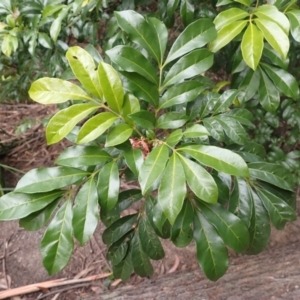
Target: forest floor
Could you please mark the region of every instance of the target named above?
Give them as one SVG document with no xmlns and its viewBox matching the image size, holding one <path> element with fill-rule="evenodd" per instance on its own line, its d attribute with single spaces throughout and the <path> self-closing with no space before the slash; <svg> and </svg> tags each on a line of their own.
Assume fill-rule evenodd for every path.
<svg viewBox="0 0 300 300">
<path fill-rule="evenodd" d="M 66 287 L 59 287 L 49 290 L 45 289 L 39 292 L 16 296 L 12 299 L 16 300 L 21 299 L 25 300 L 34 299 L 74 299 L 87 295 L 96 295 L 126 284 L 137 285 L 146 280 L 134 275 L 125 283 L 113 279 L 109 277 L 99 280 L 80 283 L 79 279 L 88 278 L 92 275 L 98 275 L 110 273 L 110 266 L 105 258 L 106 248 L 101 239 L 101 233 L 104 229 L 103 225 L 99 225 L 92 239 L 83 248 L 76 244 L 73 256 L 67 267 L 54 276 L 49 276 L 43 266 L 39 246 L 44 230 L 33 232 L 26 231 L 19 227 L 18 222 L 12 221 L 8 222 L 0 222 L 0 300 L 1 298 L 1 291 L 55 279 L 66 278 L 79 282 Z M 25 172 L 33 168 L 52 165 L 62 149 L 67 147 L 68 143 L 64 142 L 51 146 L 47 146 L 44 137 L 44 128 L 41 121 L 54 113 L 56 108 L 52 106 L 47 107 L 38 105 L 15 105 L 11 106 L 0 105 L 0 163 Z M 199 268 L 195 255 L 195 248 L 193 244 L 183 249 L 177 248 L 164 239 L 163 244 L 166 254 L 165 258 L 161 261 L 153 263 L 155 270 L 154 278 L 170 273 L 185 270 L 193 270 Z M 299 241 L 300 217 L 297 221 L 287 224 L 285 230 L 281 231 L 273 230 L 269 246 L 269 250 L 280 247 L 286 244 Z M 2 175 L 7 188 L 13 188 L 22 174 L 5 168 Z M 18 136 L 14 131 L 25 122 L 31 127 Z M 231 252 L 231 256 L 236 255 Z"/>
</svg>

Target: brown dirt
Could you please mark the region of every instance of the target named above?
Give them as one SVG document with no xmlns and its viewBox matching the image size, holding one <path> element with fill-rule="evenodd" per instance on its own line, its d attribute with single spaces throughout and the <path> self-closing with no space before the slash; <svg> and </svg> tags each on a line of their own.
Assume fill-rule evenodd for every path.
<svg viewBox="0 0 300 300">
<path fill-rule="evenodd" d="M 20 228 L 17 222 L 0 222 L 0 292 L 8 287 L 13 288 L 58 278 L 74 278 L 78 273 L 82 277 L 109 272 L 109 266 L 105 258 L 106 249 L 101 240 L 101 233 L 105 227 L 99 225 L 93 238 L 84 247 L 80 247 L 76 244 L 73 256 L 68 266 L 55 276 L 49 276 L 43 267 L 39 250 L 39 245 L 44 229 L 37 232 L 28 232 Z M 66 142 L 51 146 L 47 146 L 44 137 L 44 130 L 38 121 L 33 128 L 27 131 L 25 140 L 15 135 L 14 130 L 20 123 L 24 115 L 39 120 L 55 112 L 55 107 L 48 107 L 36 105 L 28 107 L 0 107 L 0 151 L 3 140 L 15 139 L 14 147 L 4 156 L 0 160 L 0 164 L 5 164 L 25 172 L 36 167 L 53 165 L 53 162 L 61 150 L 68 146 Z M 195 258 L 195 249 L 193 244 L 183 249 L 177 248 L 167 241 L 162 242 L 167 255 L 161 262 L 153 262 L 155 269 L 154 277 L 161 276 L 171 271 L 191 270 L 199 268 Z M 94 282 L 88 286 L 76 288 L 61 292 L 57 298 L 53 298 L 55 294 L 50 295 L 43 299 L 74 299 L 78 296 L 82 296 L 86 294 L 95 295 L 107 290 L 108 284 L 125 285 L 114 280 L 107 279 Z M 300 220 L 287 224 L 285 231 L 273 231 L 269 248 L 278 247 L 287 243 L 299 241 Z M 7 187 L 14 187 L 21 174 L 12 173 L 5 170 L 4 174 Z M 13 299 L 40 299 L 46 295 L 42 292 L 22 296 Z M 136 276 L 132 276 L 127 284 L 137 285 L 146 280 Z"/>
</svg>

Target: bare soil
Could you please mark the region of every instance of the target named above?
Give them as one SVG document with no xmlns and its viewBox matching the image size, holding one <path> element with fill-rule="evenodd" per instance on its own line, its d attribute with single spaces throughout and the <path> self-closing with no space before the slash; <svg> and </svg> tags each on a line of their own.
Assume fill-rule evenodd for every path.
<svg viewBox="0 0 300 300">
<path fill-rule="evenodd" d="M 0 296 L 2 291 L 10 288 L 14 288 L 50 280 L 56 278 L 81 278 L 91 275 L 102 274 L 110 271 L 110 267 L 105 258 L 106 249 L 101 239 L 101 233 L 105 227 L 99 225 L 92 239 L 83 248 L 76 244 L 73 256 L 67 267 L 54 276 L 49 276 L 43 267 L 39 247 L 44 230 L 33 232 L 28 232 L 19 227 L 17 221 L 10 222 L 0 222 Z M 38 120 L 55 113 L 55 107 L 47 107 L 36 105 L 28 106 L 22 107 L 0 107 L 0 149 L 9 145 L 8 140 L 14 138 L 14 146 L 0 158 L 0 164 L 4 164 L 25 172 L 33 168 L 44 166 L 51 166 L 61 150 L 68 146 L 67 141 L 53 146 L 47 146 L 44 137 L 44 128 L 39 122 L 24 134 L 19 137 L 15 135 L 15 130 L 25 116 Z M 125 284 L 108 278 L 78 286 L 65 288 L 60 288 L 14 297 L 13 300 L 22 299 L 75 299 L 82 296 L 102 294 L 110 288 L 117 288 L 123 285 L 139 285 L 146 280 L 134 275 Z M 162 241 L 167 256 L 161 262 L 153 262 L 155 269 L 154 278 L 174 272 L 199 269 L 198 273 L 201 273 L 195 258 L 195 248 L 193 244 L 183 249 L 178 249 L 167 241 Z M 300 241 L 299 231 L 300 227 L 300 218 L 296 221 L 287 225 L 284 231 L 272 231 L 269 249 L 278 248 L 289 243 Z M 6 187 L 14 187 L 21 175 L 4 169 L 4 176 Z M 43 292 L 51 292 L 49 294 Z"/>
</svg>

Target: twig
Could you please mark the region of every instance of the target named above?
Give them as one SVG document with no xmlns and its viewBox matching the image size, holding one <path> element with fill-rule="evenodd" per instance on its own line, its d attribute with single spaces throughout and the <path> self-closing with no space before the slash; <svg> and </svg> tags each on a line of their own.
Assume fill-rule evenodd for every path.
<svg viewBox="0 0 300 300">
<path fill-rule="evenodd" d="M 103 274 L 95 275 L 91 276 L 81 279 L 75 279 L 67 280 L 66 278 L 53 280 L 34 284 L 12 289 L 6 291 L 0 292 L 0 299 L 5 299 L 7 298 L 30 293 L 51 288 L 58 286 L 62 286 L 67 285 L 88 282 L 109 277 L 112 273 L 105 273 Z"/>
<path fill-rule="evenodd" d="M 4 246 L 4 251 L 2 263 L 2 268 L 3 274 L 7 288 L 10 288 L 7 277 L 6 270 L 6 255 L 7 251 L 8 243 L 9 242 L 5 241 Z"/>
<path fill-rule="evenodd" d="M 111 267 L 108 263 L 104 255 L 103 256 L 103 251 L 98 243 L 98 242 L 94 236 L 92 236 L 92 239 L 97 246 L 99 250 L 100 253 L 99 253 L 102 259 L 103 259 L 106 266 L 111 273 L 112 271 Z"/>
</svg>

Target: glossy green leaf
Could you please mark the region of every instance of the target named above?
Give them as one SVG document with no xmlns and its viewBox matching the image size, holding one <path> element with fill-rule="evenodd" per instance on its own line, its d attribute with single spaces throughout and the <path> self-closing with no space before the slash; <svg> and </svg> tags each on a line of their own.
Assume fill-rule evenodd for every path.
<svg viewBox="0 0 300 300">
<path fill-rule="evenodd" d="M 243 36 L 241 45 L 241 49 L 243 56 L 244 59 L 248 66 L 255 71 L 256 70 L 261 58 L 264 46 L 263 39 L 263 35 L 261 31 L 251 22 L 248 26 Z"/>
<path fill-rule="evenodd" d="M 223 11 L 219 13 L 218 14 L 214 20 L 215 27 L 218 31 L 225 27 L 226 26 L 234 22 L 239 20 L 244 19 L 248 16 L 249 16 L 249 13 L 239 8 L 234 7 Z"/>
<path fill-rule="evenodd" d="M 211 175 L 201 166 L 197 163 L 180 155 L 180 157 L 184 170 L 188 186 L 194 192 L 197 197 L 206 202 L 211 203 L 217 203 L 218 197 L 218 189 L 215 181 Z"/>
<path fill-rule="evenodd" d="M 246 126 L 253 127 L 252 120 L 253 122 L 253 117 L 252 113 L 248 110 L 243 108 L 235 108 L 237 109 L 232 109 L 226 112 L 226 115 L 228 115 L 236 120 L 240 123 Z"/>
<path fill-rule="evenodd" d="M 124 98 L 124 102 L 122 110 L 122 115 L 127 123 L 132 125 L 133 123 L 133 121 L 128 117 L 129 115 L 134 113 L 140 111 L 140 103 L 139 101 L 134 95 L 130 94 L 127 93 Z"/>
<path fill-rule="evenodd" d="M 290 23 L 290 28 L 292 37 L 298 42 L 300 42 L 300 11 L 298 10 L 290 10 L 285 14 L 288 16 Z"/>
<path fill-rule="evenodd" d="M 269 183 L 279 187 L 286 190 L 293 191 L 293 186 L 291 182 L 291 180 L 290 173 L 280 165 L 271 163 L 263 162 L 255 162 L 248 164 L 248 165 L 251 176 L 255 178 Z"/>
<path fill-rule="evenodd" d="M 289 65 L 289 58 L 283 59 L 280 56 L 269 44 L 265 44 L 264 46 L 263 55 L 266 59 L 267 58 L 270 64 L 275 65 L 285 70 L 287 70 Z"/>
<path fill-rule="evenodd" d="M 149 24 L 153 29 L 154 34 L 157 36 L 158 43 L 160 55 L 161 55 L 161 60 L 163 60 L 164 55 L 166 48 L 168 40 L 168 31 L 164 23 L 156 18 L 150 18 L 152 17 L 148 18 L 147 19 L 147 20 Z"/>
<path fill-rule="evenodd" d="M 126 141 L 131 135 L 133 131 L 133 130 L 129 125 L 125 123 L 121 123 L 121 124 L 116 125 L 107 135 L 105 146 L 106 147 L 110 147 L 121 144 L 122 143 Z"/>
<path fill-rule="evenodd" d="M 162 259 L 165 255 L 164 250 L 160 241 L 153 229 L 147 218 L 141 218 L 139 222 L 138 228 L 138 232 L 141 245 L 143 250 L 151 259 L 156 260 Z"/>
<path fill-rule="evenodd" d="M 132 263 L 135 273 L 142 277 L 148 276 L 152 275 L 154 271 L 149 258 L 147 254 L 143 251 L 142 243 L 139 235 L 137 231 L 136 233 L 131 241 L 131 257 Z"/>
<path fill-rule="evenodd" d="M 157 85 L 158 83 L 158 77 L 155 69 L 148 59 L 146 59 L 144 55 L 142 55 L 140 51 L 128 46 L 117 46 L 112 49 L 105 52 L 113 62 L 119 67 L 123 70 L 129 72 L 135 72 L 146 78 L 148 80 Z"/>
<path fill-rule="evenodd" d="M 114 222 L 114 223 L 104 230 L 102 237 L 104 243 L 109 246 L 111 245 L 120 239 L 126 234 L 130 231 L 135 228 L 136 223 L 138 215 L 136 214 L 131 214 L 133 215 L 128 215 L 121 218 Z"/>
<path fill-rule="evenodd" d="M 249 229 L 251 221 L 252 214 L 253 202 L 251 189 L 246 182 L 242 179 L 238 178 L 234 178 L 234 186 L 229 199 L 228 210 L 233 213 L 237 215 L 244 223 Z"/>
<path fill-rule="evenodd" d="M 205 118 L 203 121 L 203 123 L 205 127 L 213 138 L 218 141 L 223 141 L 225 140 L 225 136 L 223 128 L 219 122 L 213 117 L 208 117 L 210 118 Z"/>
<path fill-rule="evenodd" d="M 101 86 L 98 77 L 94 60 L 90 54 L 79 46 L 74 46 L 69 48 L 66 54 L 66 58 L 67 58 L 72 71 L 76 77 L 81 83 L 86 90 L 91 93 L 95 96 L 102 100 L 102 95 L 103 97 Z"/>
<path fill-rule="evenodd" d="M 276 229 L 280 230 L 284 228 L 286 222 L 294 221 L 297 217 L 296 213 L 292 207 L 290 206 L 284 201 L 276 195 L 266 190 L 262 189 L 257 189 L 257 193 L 268 212 L 271 220 Z"/>
<path fill-rule="evenodd" d="M 107 259 L 111 261 L 112 265 L 116 265 L 120 263 L 125 257 L 128 252 L 128 250 L 129 246 L 127 241 L 125 240 L 129 237 L 126 235 L 123 236 L 123 237 L 116 242 L 111 245 L 108 250 L 106 256 Z"/>
<path fill-rule="evenodd" d="M 60 10 L 66 6 L 64 5 L 51 4 L 44 6 L 44 7 L 42 11 L 42 17 L 44 18 L 48 18 L 46 17 L 52 16 Z"/>
<path fill-rule="evenodd" d="M 65 102 L 69 100 L 92 100 L 85 91 L 75 84 L 70 82 L 55 78 L 44 77 L 37 80 L 33 82 L 30 88 L 29 92 L 29 96 L 36 102 L 43 104 L 52 104 L 61 103 Z"/>
<path fill-rule="evenodd" d="M 118 197 L 119 193 L 120 185 L 119 171 L 117 163 L 114 161 L 108 163 L 102 167 L 100 171 L 98 176 L 97 187 L 99 199 L 99 203 L 102 209 L 107 212 L 114 208 L 118 201 Z"/>
<path fill-rule="evenodd" d="M 276 23 L 267 19 L 260 17 L 254 20 L 257 26 L 261 31 L 263 33 L 264 37 L 267 41 L 281 56 L 284 60 L 286 58 L 289 50 L 290 45 L 288 36 L 286 34 Z"/>
<path fill-rule="evenodd" d="M 156 107 L 158 103 L 159 95 L 158 91 L 157 86 L 139 75 L 134 73 L 124 72 L 121 71 L 119 72 L 122 76 L 122 80 L 124 87 L 124 89 L 136 96 L 138 98 L 144 100 L 153 105 Z"/>
<path fill-rule="evenodd" d="M 232 66 L 231 73 L 233 74 L 235 73 L 239 73 L 243 71 L 247 66 L 247 65 L 244 60 L 242 54 L 242 53 L 239 48 L 234 54 L 232 58 Z"/>
<path fill-rule="evenodd" d="M 217 33 L 215 29 L 211 20 L 207 19 L 200 19 L 187 26 L 185 29 L 178 37 L 175 41 L 171 48 L 167 58 L 164 64 L 165 65 L 179 57 L 197 48 L 201 48 L 209 42 L 213 41 L 216 37 Z"/>
<path fill-rule="evenodd" d="M 130 276 L 133 271 L 133 269 L 130 251 L 129 249 L 128 252 L 125 258 L 119 264 L 115 265 L 113 263 L 113 269 L 114 277 L 122 279 L 124 282 L 128 280 Z"/>
<path fill-rule="evenodd" d="M 259 98 L 260 102 L 264 109 L 270 112 L 275 112 L 278 107 L 280 103 L 280 95 L 278 90 L 276 87 L 262 69 L 260 67 L 261 79 L 258 92 L 259 94 Z"/>
<path fill-rule="evenodd" d="M 21 193 L 33 193 L 46 192 L 65 187 L 74 183 L 82 179 L 90 173 L 78 169 L 67 167 L 51 167 L 49 168 L 43 168 L 33 169 L 26 173 L 19 181 L 15 189 L 16 192 Z"/>
<path fill-rule="evenodd" d="M 268 244 L 271 230 L 270 226 L 270 222 L 268 214 L 265 208 L 257 194 L 252 190 L 252 196 L 253 210 L 249 229 L 250 237 L 250 242 L 249 247 L 247 251 L 248 254 L 257 254 L 264 250 Z"/>
<path fill-rule="evenodd" d="M 127 165 L 134 174 L 137 175 L 139 174 L 139 171 L 144 161 L 143 157 L 143 153 L 141 149 L 131 149 L 124 152 L 124 157 Z"/>
<path fill-rule="evenodd" d="M 61 24 L 62 20 L 60 18 L 56 18 L 52 23 L 50 29 L 50 35 L 53 41 L 56 42 L 59 34 L 61 30 Z"/>
<path fill-rule="evenodd" d="M 72 233 L 72 207 L 71 200 L 68 200 L 62 205 L 49 225 L 41 241 L 41 252 L 43 260 L 43 264 L 50 276 L 58 272 L 66 266 L 70 259 L 72 254 L 74 245 Z"/>
<path fill-rule="evenodd" d="M 167 146 L 163 145 L 162 145 L 153 149 L 149 155 L 147 157 L 140 168 L 139 177 L 138 181 L 139 181 L 141 188 L 143 194 L 146 194 L 151 187 L 160 176 L 163 172 L 165 168 L 165 166 L 169 158 L 169 151 Z"/>
<path fill-rule="evenodd" d="M 94 140 L 103 134 L 106 130 L 110 128 L 118 118 L 116 115 L 110 112 L 102 112 L 88 119 L 81 128 L 78 134 L 77 139 L 77 143 L 81 144 L 86 143 L 87 143 Z"/>
<path fill-rule="evenodd" d="M 210 134 L 206 128 L 202 125 L 198 124 L 194 124 L 186 129 L 183 134 L 184 134 L 185 137 L 190 138 L 195 138 L 203 136 L 209 136 Z"/>
<path fill-rule="evenodd" d="M 157 120 L 156 125 L 157 128 L 168 129 L 175 129 L 181 127 L 188 121 L 188 117 L 183 113 L 179 112 L 167 112 L 159 117 Z"/>
<path fill-rule="evenodd" d="M 210 280 L 215 281 L 222 277 L 226 273 L 228 266 L 228 254 L 227 249 L 222 239 L 219 235 L 214 226 L 210 224 L 202 214 L 200 211 L 196 211 L 194 215 L 194 239 L 196 244 L 197 258 L 198 262 L 205 274 Z"/>
<path fill-rule="evenodd" d="M 199 107 L 199 114 L 201 119 L 203 119 L 210 114 L 213 113 L 213 109 L 215 105 L 219 102 L 220 95 L 218 93 L 212 92 L 208 92 L 208 93 L 202 96 L 202 94 L 197 100 Z"/>
<path fill-rule="evenodd" d="M 68 135 L 74 128 L 78 122 L 82 121 L 85 118 L 90 114 L 98 109 L 98 106 L 92 104 L 88 104 L 82 103 L 84 104 L 76 104 L 61 110 L 56 113 L 50 120 L 46 128 L 46 137 L 48 145 L 53 144 L 58 142 Z"/>
<path fill-rule="evenodd" d="M 161 53 L 161 49 L 158 35 L 152 26 L 147 22 L 143 16 L 136 12 L 131 10 L 126 10 L 128 11 L 115 12 L 115 16 L 117 20 L 118 24 L 121 28 L 124 31 L 128 34 L 131 40 L 146 49 L 155 59 L 160 64 L 162 60 L 163 53 Z"/>
<path fill-rule="evenodd" d="M 39 44 L 40 44 L 44 47 L 48 49 L 52 49 L 53 45 L 51 40 L 49 36 L 45 33 L 39 32 L 38 36 L 38 40 Z"/>
<path fill-rule="evenodd" d="M 194 20 L 194 12 L 195 8 L 193 4 L 189 2 L 191 1 L 189 0 L 183 0 L 182 2 L 181 0 L 180 12 L 181 18 L 184 25 L 187 26 Z"/>
<path fill-rule="evenodd" d="M 48 222 L 52 215 L 56 210 L 58 205 L 61 201 L 61 200 L 62 199 L 58 198 L 41 210 L 35 212 L 19 220 L 19 226 L 29 231 L 36 231 L 40 229 Z"/>
<path fill-rule="evenodd" d="M 260 82 L 261 79 L 259 70 L 253 71 L 252 69 L 248 68 L 247 68 L 241 74 L 243 78 L 239 85 L 239 90 L 243 92 L 238 96 L 239 101 L 241 98 L 242 102 L 247 101 L 253 97 L 257 92 Z"/>
<path fill-rule="evenodd" d="M 183 135 L 182 130 L 183 129 L 178 129 L 174 131 L 167 137 L 166 142 L 169 146 L 173 147 L 181 141 Z"/>
<path fill-rule="evenodd" d="M 276 68 L 266 64 L 262 64 L 262 69 L 266 72 L 273 82 L 277 89 L 287 96 L 293 98 L 295 101 L 299 96 L 299 88 L 298 84 L 296 80 L 291 74 L 286 71 L 282 69 Z"/>
<path fill-rule="evenodd" d="M 246 21 L 235 21 L 231 23 L 219 30 L 216 39 L 213 40 L 210 44 L 209 48 L 212 52 L 216 52 L 225 46 L 231 41 L 244 29 L 248 22 L 248 21 L 244 20 Z"/>
<path fill-rule="evenodd" d="M 197 81 L 187 81 L 173 86 L 164 93 L 159 102 L 159 109 L 163 109 L 171 106 L 189 102 L 194 100 L 198 95 L 206 89 L 206 86 L 205 86 L 201 84 Z"/>
<path fill-rule="evenodd" d="M 189 145 L 178 148 L 178 151 L 183 152 L 191 156 L 202 164 L 213 168 L 218 171 L 237 176 L 248 177 L 249 175 L 248 167 L 244 161 L 240 156 L 229 150 L 213 146 L 197 145 Z"/>
<path fill-rule="evenodd" d="M 134 123 L 143 128 L 150 130 L 154 128 L 154 125 L 156 120 L 155 115 L 150 112 L 146 110 L 141 110 L 137 112 L 128 116 L 130 119 L 134 121 Z"/>
<path fill-rule="evenodd" d="M 238 253 L 243 252 L 248 247 L 249 243 L 249 235 L 248 230 L 245 224 L 237 217 L 233 214 L 223 208 L 220 204 L 212 205 L 199 202 L 199 206 L 206 219 L 212 224 L 214 225 L 224 242 L 231 248 Z"/>
<path fill-rule="evenodd" d="M 51 191 L 53 192 L 44 193 L 26 194 L 15 192 L 11 192 L 4 195 L 0 198 L 0 220 L 2 221 L 18 219 L 26 217 L 31 214 L 44 208 L 61 196 L 62 196 L 63 192 L 61 191 Z"/>
<path fill-rule="evenodd" d="M 165 169 L 162 176 L 160 185 L 158 191 L 158 202 L 163 210 L 163 211 L 172 226 L 176 219 L 182 208 L 183 202 L 186 195 L 186 179 L 183 167 L 180 160 L 179 156 L 175 153 L 173 153 L 169 160 Z"/>
<path fill-rule="evenodd" d="M 231 89 L 224 91 L 224 92 L 217 100 L 214 106 L 213 111 L 214 114 L 218 114 L 218 113 L 226 111 L 232 104 L 239 93 L 239 91 L 237 90 Z"/>
<path fill-rule="evenodd" d="M 72 223 L 75 237 L 79 242 L 82 247 L 87 241 L 89 241 L 95 230 L 98 224 L 99 218 L 98 195 L 94 177 L 92 175 L 82 186 L 76 196 L 74 202 Z"/>
<path fill-rule="evenodd" d="M 283 12 L 279 11 L 277 7 L 274 5 L 267 4 L 259 6 L 258 6 L 257 10 L 253 13 L 260 19 L 266 19 L 276 23 L 284 32 L 287 36 L 289 35 L 290 27 L 290 23 L 288 19 Z"/>
<path fill-rule="evenodd" d="M 234 0 L 234 2 L 237 2 L 242 4 L 248 7 L 250 7 L 251 3 L 251 0 Z"/>
<path fill-rule="evenodd" d="M 97 146 L 81 146 L 72 146 L 66 149 L 60 154 L 55 163 L 62 166 L 67 166 L 75 168 L 85 166 L 95 166 L 99 164 L 103 163 L 112 158 L 108 153 L 101 149 Z"/>
<path fill-rule="evenodd" d="M 174 244 L 178 247 L 182 247 L 181 248 L 185 247 L 190 244 L 193 238 L 193 231 L 191 227 L 191 223 L 193 222 L 194 215 L 194 211 L 192 206 L 190 202 L 188 200 L 184 201 L 183 207 L 177 218 L 176 218 L 175 222 L 172 227 L 171 234 L 171 239 Z"/>
<path fill-rule="evenodd" d="M 178 60 L 171 68 L 167 73 L 161 88 L 165 88 L 165 87 L 173 84 L 178 83 L 184 80 L 200 74 L 208 70 L 212 66 L 213 62 L 213 53 L 212 53 L 206 49 L 198 49 L 189 53 Z"/>
</svg>

